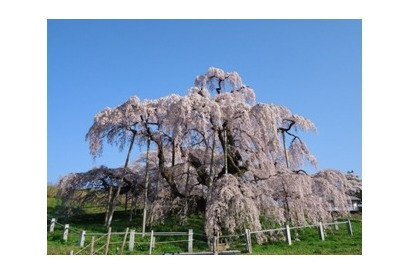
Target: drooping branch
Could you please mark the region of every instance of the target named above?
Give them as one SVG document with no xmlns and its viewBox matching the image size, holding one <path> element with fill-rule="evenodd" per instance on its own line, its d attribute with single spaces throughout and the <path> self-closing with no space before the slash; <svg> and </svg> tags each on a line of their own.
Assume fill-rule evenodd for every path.
<svg viewBox="0 0 410 275">
<path fill-rule="evenodd" d="M 221 87 L 222 79 L 219 79 L 218 82 L 218 88 L 217 86 L 216 90 L 219 95 L 221 92 Z"/>
<path fill-rule="evenodd" d="M 284 150 L 286 165 L 287 168 L 289 168 L 289 163 L 287 151 L 286 144 L 285 133 L 289 134 L 289 131 L 295 123 L 295 121 L 287 119 L 284 119 L 284 121 L 289 121 L 290 123 L 287 128 L 282 127 L 278 128 L 278 131 L 280 131 L 282 135 L 282 139 Z"/>
<path fill-rule="evenodd" d="M 302 173 L 306 175 L 308 175 L 308 174 L 305 170 L 301 169 L 297 170 L 293 170 L 294 173 L 298 174 Z"/>
<path fill-rule="evenodd" d="M 283 119 L 283 121 L 289 121 L 290 123 L 287 128 L 281 127 L 277 130 L 280 130 L 282 132 L 288 132 L 296 122 L 293 120 L 287 119 Z"/>
</svg>

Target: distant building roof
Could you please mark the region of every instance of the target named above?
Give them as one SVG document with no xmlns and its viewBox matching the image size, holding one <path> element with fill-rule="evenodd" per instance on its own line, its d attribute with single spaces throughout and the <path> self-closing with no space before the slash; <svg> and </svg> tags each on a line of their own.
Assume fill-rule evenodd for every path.
<svg viewBox="0 0 410 275">
<path fill-rule="evenodd" d="M 357 197 L 353 196 L 349 196 L 352 201 L 361 201 L 361 199 Z"/>
</svg>

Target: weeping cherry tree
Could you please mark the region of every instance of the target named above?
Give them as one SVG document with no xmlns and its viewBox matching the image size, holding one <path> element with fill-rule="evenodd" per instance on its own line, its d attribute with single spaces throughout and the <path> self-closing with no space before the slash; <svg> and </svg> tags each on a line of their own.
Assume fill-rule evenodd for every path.
<svg viewBox="0 0 410 275">
<path fill-rule="evenodd" d="M 89 143 L 91 155 L 95 158 L 102 153 L 104 142 L 116 146 L 121 150 L 127 147 L 130 152 L 134 143 L 147 147 L 149 142 L 152 149 L 150 156 L 152 174 L 157 175 L 156 180 L 146 185 L 136 176 L 132 186 L 140 191 L 132 193 L 138 198 L 148 193 L 149 211 L 148 224 L 162 221 L 170 212 L 185 217 L 191 213 L 202 213 L 205 217 L 205 232 L 210 237 L 223 232 L 242 232 L 246 228 L 253 230 L 261 229 L 260 217 L 279 225 L 288 224 L 296 225 L 331 220 L 331 208 L 336 206 L 340 215 L 348 215 L 349 198 L 346 194 L 351 187 L 344 174 L 335 170 L 324 170 L 310 176 L 302 169 L 307 163 L 317 168 L 317 161 L 297 133 L 302 132 L 316 132 L 316 127 L 311 121 L 279 105 L 256 102 L 254 90 L 245 84 L 237 72 L 225 72 L 218 68 L 211 67 L 205 74 L 197 76 L 192 87 L 185 96 L 173 94 L 154 100 L 141 100 L 135 96 L 117 107 L 104 109 L 96 115 L 86 137 Z M 129 168 L 126 161 L 122 170 L 125 174 L 117 181 L 115 193 L 111 197 L 108 217 L 113 214 L 115 198 L 126 185 L 126 172 Z M 78 187 L 80 180 L 71 180 L 72 174 L 60 179 L 60 187 L 62 191 Z M 146 192 L 155 186 L 156 192 Z M 84 184 L 91 180 L 84 178 Z M 147 174 L 148 169 L 139 173 Z"/>
</svg>

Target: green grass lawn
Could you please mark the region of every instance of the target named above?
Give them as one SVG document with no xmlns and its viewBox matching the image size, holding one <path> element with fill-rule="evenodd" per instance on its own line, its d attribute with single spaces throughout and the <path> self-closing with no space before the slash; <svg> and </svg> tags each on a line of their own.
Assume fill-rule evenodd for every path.
<svg viewBox="0 0 410 275">
<path fill-rule="evenodd" d="M 357 220 L 351 220 L 351 223 L 353 231 L 353 235 L 351 237 L 348 233 L 346 224 L 339 224 L 339 230 L 336 230 L 330 226 L 326 230 L 325 239 L 323 242 L 319 237 L 318 229 L 314 228 L 307 228 L 302 230 L 298 230 L 298 241 L 294 240 L 295 231 L 291 229 L 292 239 L 292 245 L 288 245 L 287 242 L 281 241 L 272 242 L 261 245 L 253 245 L 253 254 L 278 255 L 362 255 L 362 234 L 361 230 L 362 226 L 361 221 Z"/>
<path fill-rule="evenodd" d="M 349 236 L 346 224 L 339 224 L 339 230 L 335 230 L 333 226 L 327 226 L 324 241 L 320 240 L 317 228 L 306 228 L 302 230 L 291 230 L 292 240 L 292 245 L 288 245 L 285 240 L 271 241 L 261 245 L 257 245 L 255 236 L 252 237 L 252 255 L 362 255 L 362 223 L 360 214 L 356 214 L 350 218 L 354 235 Z M 63 225 L 56 225 L 54 232 L 49 232 L 49 220 L 47 224 L 47 255 L 68 255 L 72 251 L 77 254 L 81 249 L 78 244 L 79 232 L 84 230 L 88 233 L 107 233 L 107 228 L 103 226 L 104 216 L 104 209 L 90 206 L 83 209 L 65 221 L 61 218 L 57 221 L 62 224 L 67 223 L 71 226 L 67 242 L 63 241 Z M 182 224 L 176 221 L 175 217 L 167 219 L 164 224 L 154 226 L 148 230 L 144 238 L 139 235 L 135 236 L 134 251 L 128 251 L 128 237 L 125 243 L 123 254 L 128 255 L 140 255 L 149 254 L 150 230 L 157 232 L 188 232 L 188 229 L 192 229 L 194 233 L 193 251 L 210 251 L 204 231 L 204 216 L 192 215 Z M 156 236 L 155 243 L 155 248 L 151 253 L 160 255 L 167 253 L 187 252 L 187 236 Z M 124 232 L 127 227 L 141 233 L 142 210 L 137 210 L 132 221 L 129 221 L 129 212 L 119 209 L 114 215 L 111 228 L 112 232 Z M 120 254 L 124 239 L 124 235 L 112 235 L 108 255 Z M 234 236 L 223 240 L 229 242 L 231 250 L 238 250 L 245 254 L 245 244 L 243 236 Z M 48 196 L 48 203 L 47 212 L 49 218 L 58 217 L 60 201 L 53 196 Z M 94 249 L 100 249 L 97 254 L 103 254 L 106 237 L 94 236 L 95 240 L 101 239 L 95 242 Z M 91 236 L 86 235 L 85 244 L 86 248 L 78 254 L 89 254 L 90 248 Z"/>
</svg>

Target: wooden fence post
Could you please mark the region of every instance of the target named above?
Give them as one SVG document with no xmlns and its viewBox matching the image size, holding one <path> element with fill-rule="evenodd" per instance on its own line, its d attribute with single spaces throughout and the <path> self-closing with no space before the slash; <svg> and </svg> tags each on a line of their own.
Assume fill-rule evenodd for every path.
<svg viewBox="0 0 410 275">
<path fill-rule="evenodd" d="M 93 255 L 94 253 L 94 248 L 95 238 L 93 235 L 91 239 L 90 250 L 90 255 Z"/>
<path fill-rule="evenodd" d="M 286 238 L 288 245 L 292 245 L 291 235 L 290 230 L 290 228 L 288 224 L 286 224 Z"/>
<path fill-rule="evenodd" d="M 325 240 L 324 229 L 323 231 L 323 226 L 322 222 L 319 222 L 319 228 L 318 226 L 319 231 L 319 235 L 321 240 L 323 241 Z"/>
<path fill-rule="evenodd" d="M 130 234 L 129 245 L 129 251 L 133 251 L 134 247 L 135 234 L 135 230 L 130 230 Z"/>
<path fill-rule="evenodd" d="M 74 255 L 74 251 L 72 250 L 70 250 L 70 255 Z"/>
<path fill-rule="evenodd" d="M 109 227 L 107 237 L 107 241 L 105 250 L 104 254 L 107 255 L 108 253 L 110 240 L 111 232 L 111 227 Z"/>
<path fill-rule="evenodd" d="M 69 224 L 65 224 L 64 229 L 63 236 L 63 240 L 66 241 L 67 241 L 69 232 Z"/>
<path fill-rule="evenodd" d="M 245 229 L 245 243 L 246 241 L 245 247 L 246 245 L 246 250 L 248 253 L 252 253 L 252 249 L 251 236 L 250 231 L 249 229 Z"/>
<path fill-rule="evenodd" d="M 129 229 L 127 226 L 126 230 L 122 244 L 120 254 L 122 254 L 124 249 L 128 233 Z"/>
<path fill-rule="evenodd" d="M 52 218 L 51 221 L 49 232 L 54 232 L 54 231 L 56 220 L 55 218 Z"/>
<path fill-rule="evenodd" d="M 86 231 L 81 231 L 79 235 L 79 239 L 78 244 L 80 247 L 84 247 L 85 237 Z"/>
<path fill-rule="evenodd" d="M 191 229 L 189 229 L 188 234 L 188 253 L 192 253 L 193 251 L 193 230 Z"/>
<path fill-rule="evenodd" d="M 349 235 L 351 235 L 352 237 L 353 233 L 353 232 L 350 220 L 349 218 L 347 221 L 347 228 Z"/>
<path fill-rule="evenodd" d="M 337 219 L 334 219 L 334 224 L 335 230 L 339 230 L 339 228 L 338 224 Z"/>
<path fill-rule="evenodd" d="M 153 254 L 152 253 L 153 241 L 154 236 L 154 232 L 155 231 L 151 230 L 150 244 L 149 251 L 149 255 Z"/>
</svg>

